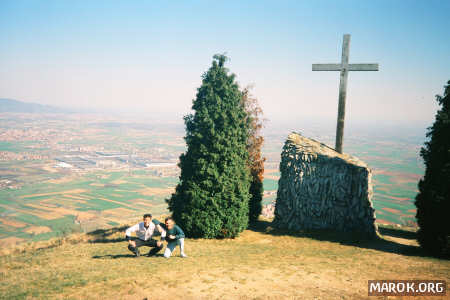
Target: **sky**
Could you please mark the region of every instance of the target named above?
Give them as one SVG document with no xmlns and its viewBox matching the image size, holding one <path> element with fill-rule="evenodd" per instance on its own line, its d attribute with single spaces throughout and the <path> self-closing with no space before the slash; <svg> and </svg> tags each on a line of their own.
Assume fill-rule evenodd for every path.
<svg viewBox="0 0 450 300">
<path fill-rule="evenodd" d="M 252 85 L 252 93 L 258 99 L 267 119 L 277 122 L 299 122 L 303 120 L 325 120 L 334 123 L 337 115 L 339 72 L 312 72 L 311 63 L 340 63 L 342 36 L 346 33 L 351 34 L 350 63 L 380 63 L 380 72 L 350 72 L 348 80 L 346 122 L 371 122 L 375 124 L 402 124 L 431 125 L 438 107 L 434 95 L 443 93 L 443 87 L 450 78 L 450 40 L 448 32 L 450 25 L 450 1 L 421 0 L 355 1 L 150 1 L 66 1 L 0 0 L 0 97 L 64 107 L 143 114 L 150 118 L 163 117 L 178 119 L 189 112 L 203 73 L 210 67 L 213 54 L 226 53 L 229 58 L 227 66 L 235 76 L 241 87 Z"/>
</svg>

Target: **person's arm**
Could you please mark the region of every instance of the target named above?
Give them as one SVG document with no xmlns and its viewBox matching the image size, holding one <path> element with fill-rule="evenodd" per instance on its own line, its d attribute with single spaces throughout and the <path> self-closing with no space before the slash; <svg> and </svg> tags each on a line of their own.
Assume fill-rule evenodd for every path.
<svg viewBox="0 0 450 300">
<path fill-rule="evenodd" d="M 155 227 L 160 234 L 161 235 L 161 239 L 164 239 L 166 235 L 166 233 L 162 226 L 162 224 L 159 220 L 155 219 L 152 219 L 152 223 L 156 226 Z"/>
<path fill-rule="evenodd" d="M 176 233 L 175 237 L 176 239 L 185 238 L 185 235 L 183 231 L 180 227 L 176 225 Z"/>
<path fill-rule="evenodd" d="M 164 240 L 166 236 L 166 232 L 161 225 L 157 225 L 156 227 L 159 232 L 160 232 L 161 236 L 161 240 Z"/>
<path fill-rule="evenodd" d="M 139 230 L 139 224 L 136 224 L 136 225 L 129 227 L 126 231 L 126 240 L 129 241 L 131 240 L 131 235 L 134 231 L 135 232 Z"/>
<path fill-rule="evenodd" d="M 163 223 L 159 223 L 159 225 L 157 227 L 161 234 L 161 240 L 165 240 L 166 238 L 167 233 L 166 230 L 165 225 Z"/>
</svg>

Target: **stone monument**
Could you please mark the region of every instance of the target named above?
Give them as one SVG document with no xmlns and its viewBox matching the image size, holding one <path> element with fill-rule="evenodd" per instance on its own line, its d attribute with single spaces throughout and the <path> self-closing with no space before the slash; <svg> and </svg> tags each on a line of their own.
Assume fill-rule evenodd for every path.
<svg viewBox="0 0 450 300">
<path fill-rule="evenodd" d="M 341 154 L 326 145 L 293 132 L 288 137 L 281 155 L 280 170 L 281 176 L 279 180 L 275 212 L 274 227 L 293 230 L 312 229 L 330 229 L 347 232 L 360 232 L 370 238 L 376 237 L 378 231 L 375 222 L 375 211 L 372 205 L 372 173 L 366 164 L 357 158 L 346 154 Z"/>
</svg>

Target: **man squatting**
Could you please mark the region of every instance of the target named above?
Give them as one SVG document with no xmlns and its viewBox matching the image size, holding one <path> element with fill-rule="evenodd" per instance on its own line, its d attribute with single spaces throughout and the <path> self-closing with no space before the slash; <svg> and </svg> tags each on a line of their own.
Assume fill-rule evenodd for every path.
<svg viewBox="0 0 450 300">
<path fill-rule="evenodd" d="M 152 256 L 159 252 L 163 247 L 163 241 L 167 240 L 168 244 L 164 253 L 164 257 L 169 258 L 178 244 L 180 247 L 180 256 L 184 258 L 188 256 L 184 252 L 184 241 L 185 235 L 181 228 L 177 225 L 171 217 L 166 218 L 164 225 L 155 219 L 152 219 L 152 214 L 145 214 L 143 217 L 143 221 L 130 227 L 126 231 L 126 238 L 128 242 L 128 249 L 138 257 L 140 256 L 139 247 L 146 246 L 154 249 L 149 250 L 148 256 Z M 161 235 L 161 241 L 156 241 L 153 237 L 156 229 Z M 137 238 L 133 239 L 130 235 L 135 232 Z"/>
</svg>

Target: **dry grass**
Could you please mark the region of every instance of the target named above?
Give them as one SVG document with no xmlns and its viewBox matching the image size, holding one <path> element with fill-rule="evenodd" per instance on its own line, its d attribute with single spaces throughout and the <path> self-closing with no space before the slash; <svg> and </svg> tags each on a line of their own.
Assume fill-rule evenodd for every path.
<svg viewBox="0 0 450 300">
<path fill-rule="evenodd" d="M 52 231 L 51 228 L 50 228 L 46 226 L 30 226 L 23 230 L 24 232 L 34 234 L 38 234 L 50 232 Z"/>
<path fill-rule="evenodd" d="M 0 222 L 6 225 L 11 226 L 17 228 L 21 228 L 26 226 L 27 224 L 16 220 L 4 217 L 0 217 Z"/>
<path fill-rule="evenodd" d="M 76 177 L 67 176 L 65 176 L 57 179 L 53 179 L 46 181 L 47 183 L 58 184 L 67 183 L 72 181 Z M 49 168 L 52 172 L 56 171 L 54 169 L 50 168 L 43 167 L 43 169 L 49 171 Z"/>
<path fill-rule="evenodd" d="M 110 216 L 125 216 L 130 215 L 134 212 L 133 210 L 122 207 L 117 208 L 104 210 L 101 212 L 105 215 Z"/>
<path fill-rule="evenodd" d="M 115 180 L 110 183 L 114 184 L 119 185 L 121 184 L 124 184 L 129 183 L 127 181 L 120 179 L 116 180 Z"/>
<path fill-rule="evenodd" d="M 310 232 L 291 235 L 286 232 L 273 230 L 268 222 L 261 222 L 258 227 L 243 232 L 240 237 L 233 240 L 186 240 L 186 251 L 190 258 L 133 257 L 127 249 L 123 236 L 124 227 L 97 231 L 88 235 L 76 235 L 64 240 L 56 240 L 39 250 L 30 246 L 14 253 L 0 257 L 0 298 L 11 299 L 36 299 L 40 298 L 65 299 L 280 299 L 378 299 L 374 297 L 367 297 L 367 279 L 439 279 L 450 280 L 450 262 L 422 256 L 414 241 L 414 232 L 396 229 L 384 228 L 381 233 L 387 238 L 374 241 L 358 241 L 356 237 L 345 237 L 329 232 Z"/>
<path fill-rule="evenodd" d="M 158 195 L 169 195 L 174 192 L 174 188 L 163 188 L 147 187 L 147 188 L 136 191 L 143 195 L 147 196 Z"/>
<path fill-rule="evenodd" d="M 1 247 L 3 251 L 3 248 L 11 247 L 15 247 L 18 243 L 19 244 L 24 241 L 24 239 L 16 237 L 7 237 L 5 238 L 0 239 L 0 249 Z"/>
</svg>

